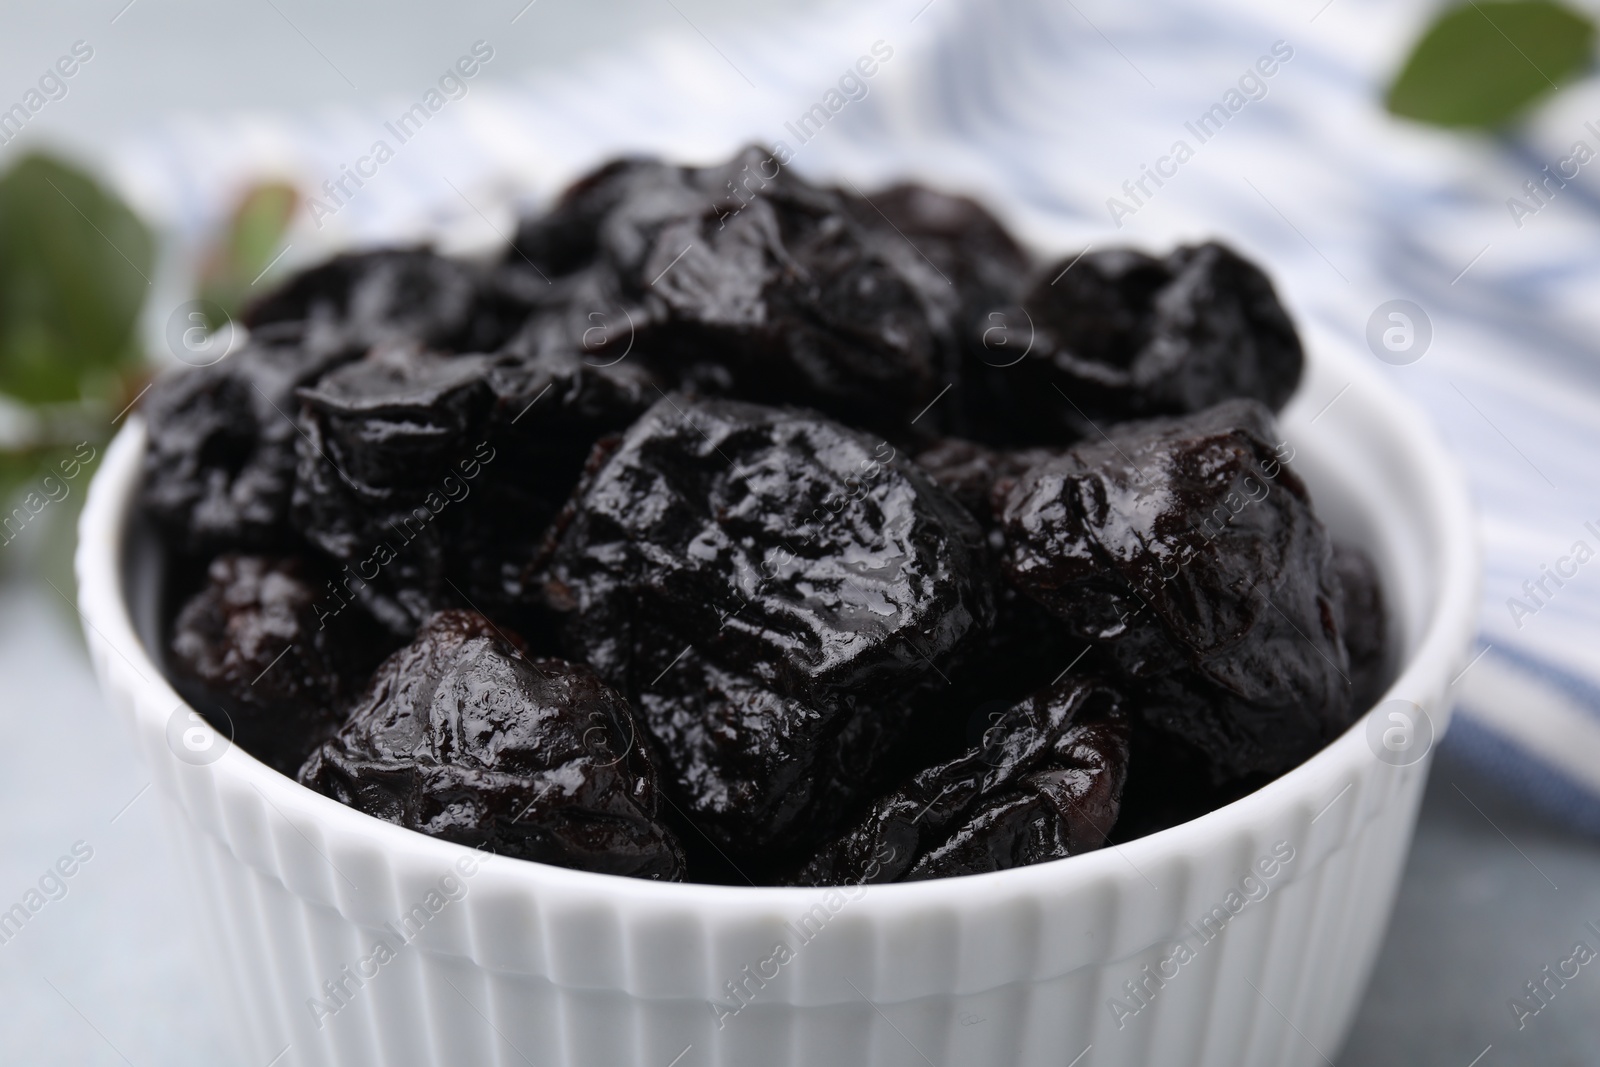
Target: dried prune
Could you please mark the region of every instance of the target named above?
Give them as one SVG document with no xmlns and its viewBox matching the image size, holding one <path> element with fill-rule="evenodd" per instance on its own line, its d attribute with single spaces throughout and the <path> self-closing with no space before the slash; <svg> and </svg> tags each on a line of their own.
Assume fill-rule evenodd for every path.
<svg viewBox="0 0 1600 1067">
<path fill-rule="evenodd" d="M 575 499 L 550 567 L 550 598 L 572 613 L 567 632 L 571 646 L 609 681 L 636 699 L 647 728 L 687 756 L 671 770 L 701 827 L 736 849 L 755 851 L 796 844 L 796 836 L 824 830 L 816 803 L 796 812 L 782 804 L 795 781 L 819 775 L 819 761 L 845 762 L 857 719 L 871 715 L 892 723 L 917 686 L 939 680 L 937 667 L 988 625 L 993 611 L 980 530 L 958 504 L 886 444 L 805 411 L 668 396 L 651 408 L 604 459 Z M 717 726 L 740 716 L 776 719 L 735 732 Z M 700 717 L 698 732 L 673 716 Z M 841 792 L 865 787 L 859 782 L 841 782 Z M 722 796 L 744 798 L 725 810 Z"/>
<path fill-rule="evenodd" d="M 971 749 L 947 762 L 927 768 L 878 799 L 857 823 L 817 851 L 793 880 L 799 884 L 832 885 L 913 880 L 1002 870 L 1100 848 L 1113 827 L 1128 766 L 1128 719 L 1117 691 L 1091 679 L 1072 677 L 1033 693 L 1007 710 Z"/>
<path fill-rule="evenodd" d="M 485 379 L 487 360 L 480 356 L 452 356 L 426 351 L 413 343 L 376 346 L 365 358 L 342 366 L 296 394 L 310 416 L 309 425 L 318 429 L 322 448 L 352 484 L 370 489 L 430 480 L 439 473 L 449 454 L 481 427 L 493 397 Z"/>
<path fill-rule="evenodd" d="M 175 685 L 191 704 L 247 751 L 285 774 L 293 775 L 308 754 L 336 730 L 374 665 L 392 646 L 372 620 L 356 607 L 347 613 L 325 587 L 325 577 L 313 564 L 301 559 L 229 554 L 211 561 L 205 587 L 184 605 L 175 621 L 169 647 L 169 660 Z"/>
<path fill-rule="evenodd" d="M 786 848 L 835 824 L 880 776 L 882 766 L 909 726 L 910 706 L 888 702 L 840 711 L 781 694 L 743 674 L 721 669 L 690 650 L 672 668 L 672 677 L 640 691 L 636 709 L 661 754 L 664 772 L 697 830 L 743 859 Z M 777 828 L 790 839 L 776 836 L 769 827 Z"/>
<path fill-rule="evenodd" d="M 586 870 L 662 880 L 681 877 L 683 855 L 671 831 L 659 821 L 656 776 L 625 700 L 582 665 L 527 657 L 484 616 L 454 609 L 430 616 L 412 643 L 382 662 L 345 726 L 306 760 L 300 782 L 369 814 L 433 836 L 505 855 Z"/>
<path fill-rule="evenodd" d="M 1082 662 L 1087 646 L 1064 622 L 996 574 L 995 624 L 980 633 L 960 658 L 946 672 L 951 685 L 937 688 L 918 704 L 920 737 L 911 744 L 912 751 L 935 752 L 942 745 L 948 754 L 953 742 L 969 741 L 983 713 L 1001 709 L 1062 677 L 1067 670 Z"/>
<path fill-rule="evenodd" d="M 1276 411 L 1294 391 L 1302 371 L 1303 353 L 1296 331 L 1263 272 L 1220 244 L 1179 247 L 1162 260 L 1126 248 L 1091 251 L 1046 269 L 1018 308 L 1000 309 L 1007 346 L 996 348 L 993 333 L 972 340 L 981 362 L 990 364 L 971 396 L 988 411 L 979 418 L 981 429 L 998 440 L 1031 443 L 1064 443 L 1098 435 L 1093 427 L 1125 419 L 1193 413 L 1229 398 L 1255 398 Z"/>
<path fill-rule="evenodd" d="M 1333 547 L 1333 566 L 1338 575 L 1341 594 L 1338 607 L 1340 629 L 1349 653 L 1352 700 L 1351 715 L 1359 715 L 1373 707 L 1389 682 L 1389 629 L 1386 606 L 1376 565 L 1366 553 L 1357 547 L 1336 542 Z"/>
<path fill-rule="evenodd" d="M 142 504 L 182 551 L 200 553 L 228 549 L 273 549 L 289 542 L 289 505 L 294 482 L 296 430 L 293 390 L 348 356 L 327 331 L 298 324 L 282 324 L 256 330 L 247 346 L 213 365 L 191 368 L 156 379 L 142 408 L 149 427 L 149 442 L 143 467 Z"/>
<path fill-rule="evenodd" d="M 916 462 L 930 473 L 935 481 L 947 490 L 987 529 L 994 527 L 996 510 L 1004 496 L 1019 477 L 1034 465 L 1059 455 L 1060 449 L 1035 448 L 1010 450 L 993 448 L 957 438 L 945 438 L 915 455 Z"/>
<path fill-rule="evenodd" d="M 489 441 L 502 459 L 483 482 L 481 499 L 468 508 L 459 550 L 463 588 L 488 609 L 517 610 L 530 596 L 546 546 L 542 535 L 570 496 L 596 440 L 623 431 L 662 395 L 660 381 L 632 350 L 634 320 L 587 276 L 563 280 L 561 300 L 534 318 L 489 368 L 488 381 L 496 400 L 489 424 Z"/>
<path fill-rule="evenodd" d="M 397 632 L 409 632 L 424 616 L 448 606 L 471 606 L 527 624 L 522 612 L 550 522 L 570 495 L 591 445 L 603 434 L 623 430 L 660 394 L 645 368 L 614 353 L 594 357 L 583 349 L 588 324 L 581 287 L 530 320 L 506 350 L 496 355 L 447 355 L 408 344 L 384 343 L 297 393 L 305 413 L 293 515 L 306 539 L 352 569 L 373 609 Z"/>
<path fill-rule="evenodd" d="M 615 283 L 620 300 L 640 308 L 639 342 L 659 376 L 679 387 L 722 381 L 724 391 L 745 399 L 806 404 L 838 418 L 891 430 L 902 430 L 955 372 L 954 298 L 935 299 L 923 272 L 934 273 L 912 249 L 888 246 L 879 232 L 861 226 L 841 195 L 806 183 L 777 164 L 771 153 L 750 147 L 720 166 L 691 170 L 635 160 L 613 165 L 579 182 L 558 204 L 552 218 L 523 225 L 517 247 L 554 270 L 599 270 Z"/>
<path fill-rule="evenodd" d="M 515 269 L 526 263 L 553 279 L 593 266 L 601 251 L 601 231 L 609 216 L 625 202 L 630 202 L 630 211 L 638 212 L 651 201 L 661 202 L 674 211 L 694 210 L 703 204 L 704 196 L 688 187 L 685 169 L 643 156 L 613 160 L 572 184 L 546 213 L 521 220 L 504 263 Z"/>
<path fill-rule="evenodd" d="M 481 272 L 463 262 L 440 256 L 425 248 L 399 248 L 340 255 L 302 272 L 249 309 L 244 319 L 253 330 L 265 324 L 288 321 L 315 321 L 335 326 L 345 343 L 358 351 L 383 342 L 406 341 L 445 351 L 488 351 L 504 343 L 526 315 L 525 309 L 483 278 Z"/>
<path fill-rule="evenodd" d="M 1335 610 L 1340 587 L 1330 543 L 1302 482 L 1286 465 L 1270 412 L 1255 401 L 1234 400 L 1188 417 L 1122 424 L 1025 473 L 1006 498 L 1001 523 L 1007 541 L 1006 572 L 1019 588 L 1046 606 L 1138 688 L 1133 710 L 1153 727 L 1180 739 L 1201 753 L 1215 781 L 1286 770 L 1336 735 L 1348 723 L 1349 662 Z"/>
<path fill-rule="evenodd" d="M 450 524 L 439 517 L 468 497 L 475 472 L 494 457 L 486 438 L 487 420 L 494 398 L 486 379 L 489 356 L 445 356 L 407 343 L 376 346 L 364 359 L 342 366 L 296 394 L 304 409 L 304 433 L 297 435 L 298 466 L 291 513 L 296 527 L 309 542 L 345 566 L 354 577 L 363 601 L 394 632 L 408 634 L 421 618 L 450 603 L 446 557 Z"/>
<path fill-rule="evenodd" d="M 1028 256 L 999 222 L 980 204 L 970 198 L 948 194 L 914 183 L 902 183 L 861 198 L 845 197 L 859 223 L 878 230 L 885 227 L 915 254 L 925 258 L 947 284 L 953 286 L 962 309 L 962 327 L 971 326 L 983 310 L 1010 302 L 1021 292 L 1031 265 Z"/>
<path fill-rule="evenodd" d="M 1028 256 L 998 221 L 976 201 L 905 182 L 867 197 L 844 196 L 860 224 L 877 236 L 875 250 L 895 262 L 902 273 L 916 282 L 933 321 L 950 324 L 955 333 L 955 368 L 947 380 L 957 388 L 917 421 L 920 428 L 983 434 L 992 414 L 983 403 L 992 389 L 986 381 L 1011 364 L 1027 343 L 1024 337 L 1012 337 L 1005 309 L 1014 306 L 1026 285 L 1031 264 Z"/>
</svg>

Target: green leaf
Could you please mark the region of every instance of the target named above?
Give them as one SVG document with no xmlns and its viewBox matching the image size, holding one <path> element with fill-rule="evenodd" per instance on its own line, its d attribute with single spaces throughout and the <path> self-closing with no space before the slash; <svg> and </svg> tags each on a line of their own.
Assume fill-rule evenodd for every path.
<svg viewBox="0 0 1600 1067">
<path fill-rule="evenodd" d="M 248 190 L 236 208 L 228 229 L 206 255 L 201 270 L 200 296 L 216 306 L 207 309 L 210 329 L 219 329 L 224 323 L 221 316 L 236 317 L 255 292 L 254 283 L 279 252 L 279 246 L 298 204 L 298 195 L 293 187 L 282 183 L 263 183 Z"/>
<path fill-rule="evenodd" d="M 56 160 L 37 155 L 24 158 L 0 180 L 0 391 L 29 403 L 77 401 L 115 387 L 124 370 L 142 361 L 134 326 L 148 292 L 155 244 L 148 229 L 121 201 L 84 174 Z"/>
<path fill-rule="evenodd" d="M 1391 89 L 1386 104 L 1394 114 L 1444 126 L 1489 128 L 1503 123 L 1577 74 L 1589 62 L 1596 28 L 1587 17 L 1549 0 L 1470 0 L 1468 5 L 1446 12 L 1421 39 Z"/>
</svg>

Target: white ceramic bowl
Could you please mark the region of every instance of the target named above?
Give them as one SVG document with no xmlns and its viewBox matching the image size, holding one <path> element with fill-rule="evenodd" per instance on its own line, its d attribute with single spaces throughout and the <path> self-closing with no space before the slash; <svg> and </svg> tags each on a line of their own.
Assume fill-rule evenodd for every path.
<svg viewBox="0 0 1600 1067">
<path fill-rule="evenodd" d="M 302 787 L 197 727 L 143 644 L 159 574 L 132 513 L 145 434 L 136 419 L 115 440 L 88 496 L 77 563 L 82 611 L 95 666 L 110 701 L 132 726 L 184 858 L 208 944 L 226 980 L 244 1065 L 425 1065 L 877 1067 L 1103 1067 L 1138 1064 L 1291 1067 L 1335 1056 L 1383 934 L 1428 768 L 1426 722 L 1403 758 L 1379 759 L 1383 731 L 1404 742 L 1403 720 L 1365 718 L 1310 761 L 1235 804 L 1123 846 L 1003 873 L 843 891 L 650 883 L 480 855 L 369 817 Z M 1307 378 L 1281 423 L 1319 510 L 1336 535 L 1362 543 L 1378 557 L 1400 633 L 1404 668 L 1388 694 L 1425 708 L 1435 737 L 1447 724 L 1449 689 L 1472 634 L 1479 565 L 1464 485 L 1440 445 L 1360 355 L 1313 334 Z"/>
</svg>

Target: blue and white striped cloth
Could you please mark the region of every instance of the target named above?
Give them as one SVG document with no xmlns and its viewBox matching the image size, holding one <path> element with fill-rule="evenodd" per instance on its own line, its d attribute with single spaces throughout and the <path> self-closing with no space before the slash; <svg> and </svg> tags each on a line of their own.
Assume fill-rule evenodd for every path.
<svg viewBox="0 0 1600 1067">
<path fill-rule="evenodd" d="M 177 237 L 168 307 L 182 300 L 183 256 L 222 219 L 245 180 L 281 173 L 313 196 L 386 137 L 395 153 L 318 227 L 303 218 L 279 271 L 336 246 L 430 237 L 449 249 L 489 245 L 509 233 L 516 208 L 546 198 L 577 173 L 617 151 L 654 151 L 680 159 L 715 159 L 745 141 L 785 142 L 798 169 L 870 187 L 909 173 L 981 193 L 1029 243 L 1050 248 L 1220 235 L 1267 264 L 1298 317 L 1361 346 L 1373 311 L 1391 298 L 1417 302 L 1432 321 L 1432 344 L 1420 361 L 1383 370 L 1433 417 L 1470 473 L 1488 559 L 1478 658 L 1457 682 L 1463 710 L 1446 744 L 1559 816 L 1600 834 L 1600 653 L 1600 510 L 1600 301 L 1583 299 L 1600 281 L 1600 197 L 1580 141 L 1600 153 L 1600 83 L 1580 84 L 1541 108 L 1514 138 L 1444 133 L 1392 119 L 1381 110 L 1381 91 L 1430 14 L 1429 5 L 1378 0 L 1066 0 L 860 0 L 708 36 L 687 30 L 559 74 L 509 85 L 475 84 L 401 146 L 384 127 L 428 91 L 357 110 L 219 121 L 173 120 L 129 139 L 115 155 L 115 178 L 130 198 Z M 831 117 L 802 143 L 798 119 L 820 103 Z"/>
</svg>

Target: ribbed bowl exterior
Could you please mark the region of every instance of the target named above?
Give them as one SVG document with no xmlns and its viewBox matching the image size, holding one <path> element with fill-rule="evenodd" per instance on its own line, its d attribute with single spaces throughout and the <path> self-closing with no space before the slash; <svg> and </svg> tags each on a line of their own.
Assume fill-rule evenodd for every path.
<svg viewBox="0 0 1600 1067">
<path fill-rule="evenodd" d="M 148 607 L 152 570 L 132 520 L 145 434 L 135 419 L 110 447 L 85 509 L 78 560 L 81 603 L 93 662 L 110 702 L 128 723 L 157 787 L 218 977 L 229 995 L 242 1065 L 426 1065 L 876 1067 L 1101 1067 L 1142 1064 L 1289 1067 L 1333 1060 L 1379 946 L 1410 839 L 1429 759 L 1398 767 L 1379 758 L 1365 719 L 1303 766 L 1229 807 L 1123 846 L 999 874 L 900 885 L 814 890 L 652 884 L 482 855 L 361 815 L 276 774 L 235 747 L 204 763 L 173 740 L 187 711 L 142 643 L 133 617 Z M 1379 558 L 1401 630 L 1405 667 L 1389 693 L 1425 708 L 1435 737 L 1446 728 L 1449 682 L 1464 662 L 1478 593 L 1473 521 L 1458 474 L 1415 414 L 1354 357 L 1319 357 L 1282 423 L 1302 472 L 1335 532 L 1364 541 Z M 1348 380 L 1352 395 L 1314 415 Z"/>
</svg>

